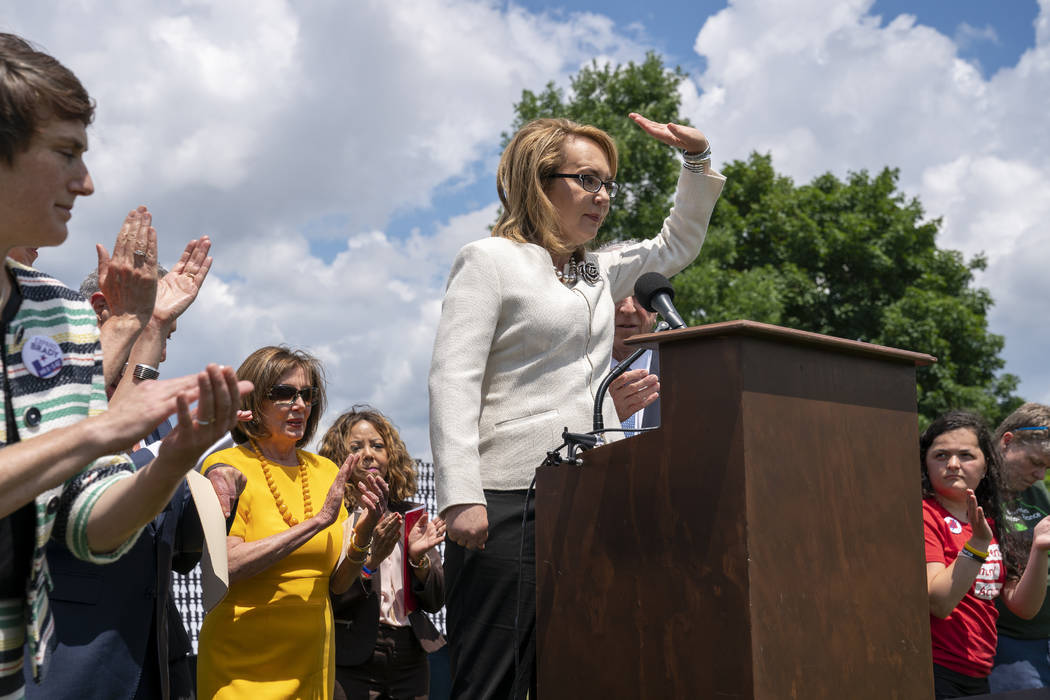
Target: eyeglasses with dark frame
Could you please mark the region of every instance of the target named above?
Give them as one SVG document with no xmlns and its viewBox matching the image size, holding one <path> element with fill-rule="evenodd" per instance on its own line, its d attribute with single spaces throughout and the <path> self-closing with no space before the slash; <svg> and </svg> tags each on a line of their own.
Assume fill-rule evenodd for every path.
<svg viewBox="0 0 1050 700">
<path fill-rule="evenodd" d="M 604 181 L 599 177 L 593 174 L 585 173 L 572 174 L 560 173 L 554 173 L 548 177 L 558 178 L 577 179 L 584 190 L 591 193 L 597 193 L 604 185 L 610 199 L 615 199 L 620 191 L 620 186 L 613 180 Z"/>
<path fill-rule="evenodd" d="M 294 404 L 297 398 L 301 397 L 306 405 L 315 405 L 319 402 L 320 396 L 318 387 L 308 386 L 300 388 L 291 385 L 283 384 L 279 384 L 271 387 L 267 393 L 267 398 L 276 404 L 283 405 L 287 405 Z"/>
</svg>

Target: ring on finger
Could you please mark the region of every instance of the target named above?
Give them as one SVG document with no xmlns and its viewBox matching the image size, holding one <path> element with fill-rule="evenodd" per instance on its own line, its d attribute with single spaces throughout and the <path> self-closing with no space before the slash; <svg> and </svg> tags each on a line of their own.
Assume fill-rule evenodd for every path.
<svg viewBox="0 0 1050 700">
<path fill-rule="evenodd" d="M 133 255 L 137 257 L 145 257 L 146 255 L 146 251 L 140 250 L 133 250 Z"/>
<path fill-rule="evenodd" d="M 210 425 L 211 421 L 209 420 L 198 419 L 197 421 L 198 425 L 205 426 Z"/>
</svg>

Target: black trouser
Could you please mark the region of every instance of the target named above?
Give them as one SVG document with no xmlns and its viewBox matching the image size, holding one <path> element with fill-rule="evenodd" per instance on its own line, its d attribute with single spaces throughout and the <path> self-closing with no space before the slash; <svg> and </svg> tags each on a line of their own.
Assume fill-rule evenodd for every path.
<svg viewBox="0 0 1050 700">
<path fill-rule="evenodd" d="M 524 553 L 519 562 L 522 534 L 522 519 L 525 491 L 485 491 L 489 529 L 484 551 L 471 551 L 447 540 L 445 552 L 446 598 L 446 620 L 452 672 L 452 699 L 490 700 L 524 699 L 528 690 L 536 698 L 535 647 L 535 565 L 534 510 L 531 498 L 526 524 Z M 515 643 L 518 650 L 518 682 L 515 689 Z M 521 596 L 519 601 L 519 569 L 521 573 Z M 515 615 L 519 620 L 515 635 Z"/>
<path fill-rule="evenodd" d="M 976 678 L 959 673 L 938 664 L 933 663 L 935 699 L 940 700 L 944 698 L 955 698 L 986 694 L 991 693 L 987 677 L 981 678 Z"/>
<path fill-rule="evenodd" d="M 429 670 L 427 654 L 423 650 L 411 627 L 398 627 L 380 624 L 374 651 L 366 662 L 358 666 L 336 666 L 335 700 L 425 700 L 429 693 Z"/>
</svg>

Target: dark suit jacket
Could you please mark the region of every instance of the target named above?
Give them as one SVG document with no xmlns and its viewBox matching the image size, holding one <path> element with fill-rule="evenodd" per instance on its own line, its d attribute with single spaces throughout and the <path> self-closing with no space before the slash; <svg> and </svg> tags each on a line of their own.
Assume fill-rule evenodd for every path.
<svg viewBox="0 0 1050 700">
<path fill-rule="evenodd" d="M 335 622 L 336 665 L 355 666 L 367 661 L 375 647 L 379 626 L 380 594 L 381 586 L 380 575 L 378 571 L 371 579 L 358 578 L 345 593 L 332 596 L 333 615 Z M 429 554 L 431 563 L 426 580 L 421 583 L 415 576 L 411 577 L 413 591 L 419 600 L 420 608 L 409 614 L 409 621 L 412 629 L 424 650 L 429 653 L 437 650 L 445 644 L 445 640 L 424 612 L 437 612 L 445 604 L 444 575 L 439 556 L 432 550 Z M 390 510 L 403 513 L 419 504 L 408 502 L 389 505 Z"/>
<path fill-rule="evenodd" d="M 54 584 L 51 600 L 58 643 L 48 675 L 42 684 L 26 683 L 27 699 L 94 698 L 105 700 L 134 697 L 145 664 L 151 663 L 152 678 L 159 678 L 163 699 L 168 700 L 170 686 L 177 698 L 194 697 L 194 679 L 187 661 L 193 650 L 171 594 L 171 570 L 188 573 L 200 559 L 203 538 L 199 517 L 184 480 L 164 510 L 143 530 L 133 547 L 120 559 L 108 565 L 93 565 L 77 559 L 61 544 L 53 540 L 48 545 L 48 560 Z M 153 458 L 145 449 L 131 454 L 138 468 Z M 151 628 L 154 633 L 155 658 L 145 659 Z"/>
</svg>

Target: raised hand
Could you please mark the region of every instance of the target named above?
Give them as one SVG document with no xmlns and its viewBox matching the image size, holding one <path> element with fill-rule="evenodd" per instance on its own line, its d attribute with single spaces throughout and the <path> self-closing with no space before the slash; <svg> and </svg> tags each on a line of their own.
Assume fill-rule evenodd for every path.
<svg viewBox="0 0 1050 700">
<path fill-rule="evenodd" d="M 389 512 L 384 514 L 373 532 L 372 538 L 371 553 L 369 557 L 369 568 L 374 569 L 391 553 L 401 538 L 401 527 L 404 517 L 399 513 Z"/>
<path fill-rule="evenodd" d="M 155 305 L 153 315 L 159 322 L 169 324 L 180 316 L 194 301 L 212 265 L 212 259 L 208 254 L 212 243 L 207 235 L 193 240 L 188 243 L 179 260 L 165 276 L 158 281 Z"/>
<path fill-rule="evenodd" d="M 195 412 L 191 413 L 187 396 L 179 394 L 176 398 L 178 422 L 174 429 L 163 439 L 157 455 L 162 453 L 195 463 L 202 453 L 236 424 L 240 397 L 236 375 L 232 368 L 211 364 L 202 372 L 197 375 L 197 406 Z"/>
<path fill-rule="evenodd" d="M 116 449 L 136 442 L 150 433 L 163 419 L 180 410 L 180 399 L 185 407 L 200 398 L 202 383 L 207 384 L 212 393 L 210 400 L 212 410 L 216 410 L 216 394 L 224 391 L 227 397 L 235 396 L 238 403 L 240 396 L 252 391 L 252 382 L 237 380 L 232 368 L 209 365 L 205 372 L 173 379 L 141 382 L 110 402 L 109 409 L 97 419 Z"/>
<path fill-rule="evenodd" d="M 149 321 L 154 309 L 157 287 L 157 232 L 152 226 L 152 216 L 144 205 L 128 213 L 116 239 L 111 258 L 102 243 L 97 245 L 99 288 L 105 297 L 111 315 L 118 317 L 134 317 L 143 326 Z"/>
<path fill-rule="evenodd" d="M 315 516 L 323 528 L 327 527 L 337 521 L 343 501 L 346 488 L 346 483 L 357 461 L 357 455 L 351 455 L 341 466 L 329 489 L 322 507 Z"/>
<path fill-rule="evenodd" d="M 973 490 L 967 488 L 967 517 L 972 529 L 972 534 L 971 541 L 974 547 L 986 552 L 991 543 L 993 535 L 990 527 L 984 515 L 983 508 L 979 506 Z"/>
<path fill-rule="evenodd" d="M 654 138 L 670 146 L 692 153 L 703 153 L 710 145 L 705 135 L 695 128 L 671 123 L 660 123 L 652 121 L 637 113 L 631 113 L 627 115 L 641 128 Z"/>
<path fill-rule="evenodd" d="M 418 562 L 424 554 L 444 541 L 446 530 L 446 523 L 438 517 L 431 521 L 425 511 L 407 534 L 408 542 L 408 556 L 412 562 Z"/>
<path fill-rule="evenodd" d="M 389 488 L 385 481 L 376 474 L 368 473 L 364 479 L 358 482 L 357 487 L 358 491 L 357 502 L 365 511 L 364 515 L 358 522 L 355 527 L 357 533 L 356 542 L 362 543 L 370 539 L 375 528 L 381 517 L 385 513 L 389 496 Z M 360 455 L 348 455 L 344 466 L 354 458 L 354 465 Z"/>
</svg>

